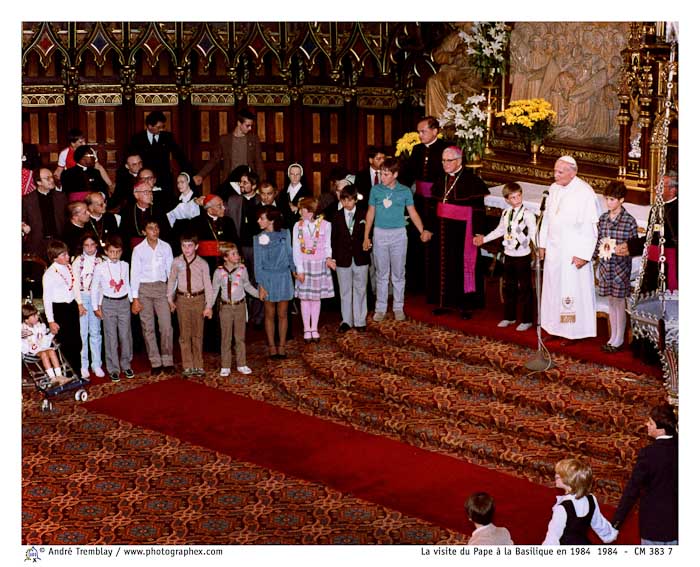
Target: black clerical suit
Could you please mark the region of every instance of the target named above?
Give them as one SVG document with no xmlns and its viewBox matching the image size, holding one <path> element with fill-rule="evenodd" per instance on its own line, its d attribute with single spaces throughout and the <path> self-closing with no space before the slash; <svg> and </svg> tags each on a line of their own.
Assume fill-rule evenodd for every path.
<svg viewBox="0 0 700 567">
<path fill-rule="evenodd" d="M 29 233 L 22 238 L 22 253 L 37 255 L 46 261 L 46 247 L 51 238 L 60 239 L 63 233 L 65 222 L 65 211 L 67 199 L 64 193 L 51 190 L 45 195 L 36 190 L 22 197 L 21 212 L 22 221 L 29 225 L 31 229 Z"/>
<path fill-rule="evenodd" d="M 436 203 L 435 211 L 426 218 L 427 229 L 433 232 L 429 271 L 429 290 L 437 290 L 438 300 L 441 292 L 441 260 L 443 264 L 444 275 L 442 292 L 443 306 L 459 308 L 465 315 L 472 310 L 483 308 L 485 303 L 484 290 L 484 276 L 478 248 L 476 252 L 475 279 L 476 291 L 464 294 L 464 252 L 466 224 L 463 220 L 440 219 L 437 215 L 437 202 L 472 207 L 472 235 L 483 234 L 485 229 L 485 211 L 484 198 L 489 192 L 483 180 L 472 172 L 469 168 L 464 167 L 451 176 L 444 173 L 432 187 L 432 194 Z"/>
<path fill-rule="evenodd" d="M 85 167 L 78 164 L 65 170 L 61 173 L 61 187 L 63 192 L 67 195 L 80 192 L 100 192 L 107 196 L 108 194 L 108 188 L 99 171 L 93 167 Z"/>
<path fill-rule="evenodd" d="M 399 180 L 409 187 L 415 182 L 435 183 L 443 174 L 442 159 L 442 152 L 450 145 L 444 140 L 438 137 L 431 145 L 427 146 L 421 143 L 414 146 L 405 168 L 399 175 Z M 416 292 L 425 292 L 427 301 L 435 304 L 439 300 L 430 284 L 430 278 L 429 269 L 433 262 L 430 258 L 431 251 L 435 248 L 423 245 L 416 231 L 408 231 L 408 249 L 406 269 L 406 285 L 408 290 Z M 416 187 L 414 202 L 416 210 L 421 218 L 434 214 L 435 203 L 431 197 L 422 195 L 420 189 Z"/>
<path fill-rule="evenodd" d="M 98 219 L 96 219 L 91 216 L 88 222 L 85 226 L 85 231 L 93 234 L 99 247 L 100 252 L 104 252 L 104 245 L 108 236 L 111 235 L 118 234 L 119 230 L 117 220 L 114 214 L 110 213 L 105 213 Z"/>
</svg>

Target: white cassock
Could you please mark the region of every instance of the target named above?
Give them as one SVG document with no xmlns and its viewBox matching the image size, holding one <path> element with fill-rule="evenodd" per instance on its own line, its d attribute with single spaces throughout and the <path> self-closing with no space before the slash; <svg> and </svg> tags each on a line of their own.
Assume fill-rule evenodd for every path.
<svg viewBox="0 0 700 567">
<path fill-rule="evenodd" d="M 596 336 L 596 308 L 593 266 L 591 260 L 597 241 L 597 222 L 600 215 L 595 194 L 591 186 L 575 176 L 567 186 L 552 184 L 544 215 L 539 237 L 539 247 L 546 248 L 541 305 L 542 328 L 550 334 L 570 339 L 576 339 Z M 578 270 L 571 261 L 574 256 L 589 262 Z"/>
</svg>

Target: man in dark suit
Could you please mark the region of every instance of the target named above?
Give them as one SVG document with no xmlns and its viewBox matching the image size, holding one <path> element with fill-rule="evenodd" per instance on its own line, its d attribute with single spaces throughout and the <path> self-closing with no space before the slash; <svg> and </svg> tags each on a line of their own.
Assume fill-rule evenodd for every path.
<svg viewBox="0 0 700 567">
<path fill-rule="evenodd" d="M 32 173 L 37 189 L 22 197 L 21 214 L 22 223 L 28 226 L 29 230 L 23 237 L 22 245 L 23 253 L 33 254 L 47 261 L 46 252 L 46 246 L 50 240 L 60 238 L 63 233 L 65 221 L 65 209 L 67 201 L 64 193 L 55 191 L 55 180 L 51 171 L 46 168 L 39 168 Z"/>
<path fill-rule="evenodd" d="M 233 131 L 220 137 L 218 143 L 212 152 L 211 158 L 193 178 L 195 184 L 200 185 L 216 166 L 222 163 L 222 171 L 224 176 L 228 174 L 239 165 L 246 165 L 256 172 L 261 180 L 266 180 L 262 158 L 259 138 L 253 131 L 255 115 L 250 109 L 242 109 L 237 114 L 237 124 Z"/>
<path fill-rule="evenodd" d="M 386 153 L 381 149 L 374 146 L 369 146 L 367 150 L 368 167 L 358 172 L 355 178 L 355 186 L 359 194 L 361 194 L 366 203 L 368 202 L 369 194 L 373 186 L 380 183 L 381 167 L 386 157 Z"/>
<path fill-rule="evenodd" d="M 146 129 L 134 135 L 130 142 L 128 150 L 129 155 L 138 154 L 142 158 L 144 166 L 153 171 L 163 192 L 168 205 L 174 203 L 176 198 L 174 190 L 173 176 L 170 167 L 171 153 L 182 171 L 192 174 L 192 166 L 182 150 L 175 140 L 171 132 L 165 131 L 166 116 L 160 111 L 154 111 L 146 116 Z"/>
<path fill-rule="evenodd" d="M 640 450 L 636 463 L 619 503 L 611 524 L 618 530 L 635 503 L 639 498 L 639 529 L 642 545 L 672 545 L 678 543 L 678 443 L 676 435 L 677 419 L 673 408 L 666 403 L 652 409 L 646 424 L 648 435 L 654 439 L 653 443 Z"/>
</svg>

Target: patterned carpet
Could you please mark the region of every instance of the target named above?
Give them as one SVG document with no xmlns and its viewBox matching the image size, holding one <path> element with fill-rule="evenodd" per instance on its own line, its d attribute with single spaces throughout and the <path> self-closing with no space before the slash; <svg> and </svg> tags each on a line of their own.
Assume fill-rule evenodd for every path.
<svg viewBox="0 0 700 567">
<path fill-rule="evenodd" d="M 582 454 L 591 460 L 597 481 L 596 495 L 614 505 L 639 447 L 645 443 L 643 417 L 650 406 L 664 398 L 659 379 L 557 357 L 558 368 L 543 375 L 528 376 L 521 366 L 532 354 L 527 349 L 416 323 L 390 321 L 370 325 L 368 333 L 337 335 L 325 328 L 321 344 L 305 345 L 293 342 L 289 359 L 280 363 L 266 360 L 261 343 L 249 344 L 249 363 L 255 373 L 222 378 L 213 370 L 198 381 L 214 387 L 495 468 L 550 485 L 554 461 L 566 455 Z M 23 403 L 22 541 L 26 544 L 103 544 L 126 543 L 183 544 L 373 544 L 464 543 L 468 537 L 316 484 L 247 463 L 86 410 L 71 399 L 58 400 L 55 413 L 40 413 L 38 395 L 25 389 Z M 134 380 L 90 386 L 91 400 L 165 378 L 140 375 Z M 207 368 L 216 368 L 217 358 L 207 359 Z"/>
</svg>

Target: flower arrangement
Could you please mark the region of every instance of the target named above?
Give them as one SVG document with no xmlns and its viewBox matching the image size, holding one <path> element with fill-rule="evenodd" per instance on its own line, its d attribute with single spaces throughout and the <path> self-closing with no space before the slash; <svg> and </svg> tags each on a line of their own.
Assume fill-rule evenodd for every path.
<svg viewBox="0 0 700 567">
<path fill-rule="evenodd" d="M 396 148 L 395 157 L 399 157 L 408 158 L 411 154 L 414 146 L 420 143 L 420 140 L 418 132 L 415 131 L 404 134 L 396 143 Z"/>
<path fill-rule="evenodd" d="M 505 54 L 509 38 L 508 30 L 504 22 L 475 22 L 472 27 L 472 34 L 460 30 L 459 35 L 467 47 L 467 51 L 473 65 L 482 79 L 486 81 L 494 81 L 496 75 L 503 75 L 505 68 Z"/>
<path fill-rule="evenodd" d="M 462 104 L 455 102 L 458 93 L 448 93 L 446 108 L 438 119 L 440 127 L 449 126 L 454 128 L 454 135 L 457 139 L 457 143 L 467 156 L 468 161 L 474 161 L 480 159 L 484 153 L 486 130 L 486 124 L 488 115 L 484 108 L 486 97 L 481 94 L 471 96 Z"/>
<path fill-rule="evenodd" d="M 505 118 L 506 126 L 510 128 L 529 145 L 533 143 L 541 145 L 554 129 L 554 121 L 556 114 L 550 103 L 543 99 L 536 98 L 511 101 L 505 110 L 496 114 L 496 116 Z"/>
<path fill-rule="evenodd" d="M 408 159 L 412 152 L 414 146 L 421 143 L 418 132 L 414 131 L 405 134 L 397 141 L 396 148 L 395 157 L 400 157 L 404 159 Z M 442 132 L 439 132 L 437 137 L 441 139 L 444 138 Z M 361 198 L 360 194 L 357 198 Z"/>
</svg>

